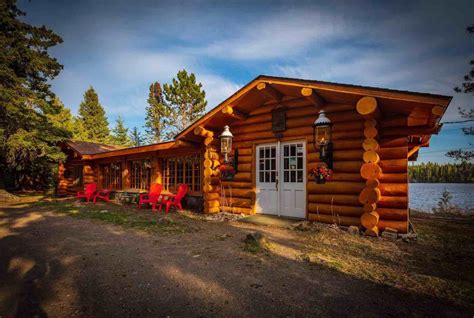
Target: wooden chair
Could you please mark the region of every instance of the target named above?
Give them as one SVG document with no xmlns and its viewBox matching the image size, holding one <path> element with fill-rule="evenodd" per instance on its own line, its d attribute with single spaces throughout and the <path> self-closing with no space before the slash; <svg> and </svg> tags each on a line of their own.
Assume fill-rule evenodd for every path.
<svg viewBox="0 0 474 318">
<path fill-rule="evenodd" d="M 177 209 L 183 210 L 181 203 L 182 200 L 188 191 L 188 185 L 184 184 L 179 185 L 179 186 L 177 194 L 173 195 L 165 195 L 169 198 L 165 199 L 162 199 L 159 210 L 161 212 L 162 207 L 163 203 L 166 207 L 165 213 L 169 213 L 168 212 L 171 206 L 173 206 Z"/>
<path fill-rule="evenodd" d="M 98 190 L 96 194 L 94 196 L 94 205 L 96 202 L 97 198 L 99 198 L 105 200 L 106 202 L 110 202 L 110 196 L 111 190 L 109 189 L 101 189 L 103 190 Z"/>
<path fill-rule="evenodd" d="M 161 195 L 162 189 L 163 188 L 161 184 L 156 183 L 152 185 L 152 186 L 149 193 L 143 193 L 139 195 L 139 199 L 138 208 L 141 208 L 141 205 L 147 203 L 152 205 L 152 210 L 156 210 L 156 205 Z"/>
<path fill-rule="evenodd" d="M 89 183 L 91 184 L 87 184 L 84 191 L 78 191 L 76 197 L 79 200 L 83 198 L 85 198 L 87 202 L 88 202 L 94 198 L 94 195 L 97 189 L 97 184 L 95 183 Z"/>
</svg>

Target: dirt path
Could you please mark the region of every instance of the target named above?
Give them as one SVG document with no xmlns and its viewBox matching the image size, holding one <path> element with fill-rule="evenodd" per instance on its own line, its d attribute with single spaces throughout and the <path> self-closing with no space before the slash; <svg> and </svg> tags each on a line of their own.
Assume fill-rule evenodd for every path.
<svg viewBox="0 0 474 318">
<path fill-rule="evenodd" d="M 469 315 L 461 310 L 431 297 L 407 292 L 353 277 L 320 265 L 306 263 L 298 259 L 302 242 L 297 234 L 289 230 L 237 223 L 218 223 L 194 221 L 194 232 L 166 235 L 153 235 L 100 222 L 73 218 L 47 212 L 39 208 L 17 205 L 1 209 L 0 226 L 0 316 L 81 316 L 85 317 L 100 316 L 251 316 L 378 316 L 423 315 L 438 316 Z M 254 254 L 244 251 L 242 237 L 256 228 L 279 246 L 271 251 Z"/>
</svg>

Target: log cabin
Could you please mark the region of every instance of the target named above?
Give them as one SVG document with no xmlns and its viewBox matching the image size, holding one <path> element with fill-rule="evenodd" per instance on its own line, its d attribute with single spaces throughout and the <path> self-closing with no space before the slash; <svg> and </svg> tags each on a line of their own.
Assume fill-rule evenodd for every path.
<svg viewBox="0 0 474 318">
<path fill-rule="evenodd" d="M 148 190 L 152 183 L 161 183 L 167 191 L 175 191 L 178 184 L 185 183 L 189 186 L 188 203 L 204 213 L 224 212 L 250 214 L 259 213 L 350 226 L 363 226 L 367 234 L 376 236 L 387 227 L 406 234 L 409 226 L 408 161 L 416 160 L 420 148 L 429 146 L 431 135 L 439 133 L 441 126 L 440 121 L 453 97 L 432 94 L 318 81 L 268 76 L 257 77 L 181 132 L 171 141 L 137 147 L 125 148 L 91 143 L 68 141 L 61 146 L 69 159 L 59 164 L 58 195 L 70 195 L 92 181 L 100 187 L 118 191 L 126 189 Z M 226 125 L 233 138 L 229 155 L 236 172 L 229 177 L 222 178 L 221 166 L 224 162 L 219 136 Z M 315 122 L 322 114 L 330 124 L 330 146 L 322 159 L 321 149 L 323 145 L 315 134 Z M 331 180 L 319 184 L 308 171 L 321 165 L 323 161 L 329 164 L 333 172 Z"/>
</svg>

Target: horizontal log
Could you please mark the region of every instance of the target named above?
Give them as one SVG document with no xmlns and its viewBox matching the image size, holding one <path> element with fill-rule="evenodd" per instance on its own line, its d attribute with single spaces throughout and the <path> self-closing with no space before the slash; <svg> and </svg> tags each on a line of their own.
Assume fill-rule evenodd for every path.
<svg viewBox="0 0 474 318">
<path fill-rule="evenodd" d="M 336 161 L 359 161 L 361 158 L 363 154 L 363 150 L 361 149 L 356 149 L 352 150 L 343 150 L 333 151 L 333 160 Z M 307 155 L 308 162 L 312 162 L 319 161 L 319 152 L 309 152 Z"/>
<path fill-rule="evenodd" d="M 356 107 L 358 113 L 365 118 L 369 118 L 367 119 L 373 118 L 376 113 L 378 107 L 377 106 L 377 100 L 373 97 L 366 96 L 368 97 L 363 97 L 357 102 Z"/>
<path fill-rule="evenodd" d="M 378 207 L 383 208 L 405 208 L 405 210 L 408 206 L 408 198 L 405 196 L 382 196 L 378 203 L 377 202 Z"/>
<path fill-rule="evenodd" d="M 251 163 L 252 161 L 252 156 L 248 156 L 244 155 L 241 156 L 239 152 L 238 163 Z"/>
<path fill-rule="evenodd" d="M 364 130 L 364 136 L 367 138 L 375 138 L 378 134 L 378 130 L 374 127 L 366 127 Z"/>
<path fill-rule="evenodd" d="M 381 148 L 394 147 L 400 147 L 404 146 L 404 147 L 408 146 L 408 139 L 405 135 L 405 137 L 391 137 L 379 138 L 379 144 Z"/>
<path fill-rule="evenodd" d="M 360 168 L 360 173 L 362 177 L 363 178 L 367 180 L 372 179 L 377 179 L 381 176 L 382 172 L 381 168 L 378 164 L 374 163 L 364 163 Z"/>
<path fill-rule="evenodd" d="M 407 183 L 408 181 L 408 174 L 406 173 L 382 173 L 381 177 L 378 179 L 383 183 Z"/>
<path fill-rule="evenodd" d="M 378 222 L 380 217 L 378 213 L 375 211 L 371 212 L 362 214 L 361 219 L 361 223 L 366 229 L 370 229 L 376 226 Z"/>
<path fill-rule="evenodd" d="M 359 199 L 358 195 L 354 195 L 332 194 L 309 194 L 308 197 L 308 202 L 310 203 L 333 204 L 339 205 L 343 205 L 360 206 Z"/>
<path fill-rule="evenodd" d="M 381 131 L 381 136 L 385 137 L 390 136 L 398 136 L 421 135 L 425 135 L 438 134 L 439 130 L 439 126 L 432 127 L 427 125 L 428 126 L 423 126 L 401 127 L 395 127 Z"/>
<path fill-rule="evenodd" d="M 236 169 L 240 172 L 251 172 L 252 170 L 252 164 L 250 163 L 240 163 L 240 159 L 239 157 L 238 169 Z"/>
<path fill-rule="evenodd" d="M 245 182 L 227 181 L 221 181 L 222 185 L 226 188 L 245 188 L 252 189 L 252 187 L 253 187 L 251 182 Z"/>
<path fill-rule="evenodd" d="M 370 163 L 377 164 L 380 160 L 380 158 L 377 152 L 373 151 L 367 151 L 363 152 L 363 157 L 362 157 L 364 162 L 366 163 Z"/>
<path fill-rule="evenodd" d="M 204 202 L 204 206 L 208 208 L 212 208 L 219 207 L 220 205 L 220 204 L 219 200 L 214 200 L 216 201 L 206 201 Z"/>
<path fill-rule="evenodd" d="M 338 173 L 334 173 L 330 182 L 339 181 L 354 181 L 361 182 L 361 183 L 365 181 L 360 175 L 360 173 L 346 173 L 336 172 Z M 308 181 L 313 181 L 316 179 L 312 176 L 308 176 Z M 309 171 L 312 168 L 308 168 Z"/>
<path fill-rule="evenodd" d="M 409 148 L 401 146 L 403 147 L 382 147 L 377 150 L 378 155 L 379 155 L 382 160 L 393 159 L 406 159 L 407 157 L 407 153 L 408 149 Z"/>
<path fill-rule="evenodd" d="M 225 190 L 225 194 L 227 198 L 234 197 L 252 199 L 254 196 L 254 191 L 250 189 L 242 189 L 238 188 L 232 189 L 228 189 L 226 188 Z"/>
<path fill-rule="evenodd" d="M 237 182 L 252 182 L 252 178 L 251 173 L 245 172 L 239 172 L 234 175 L 234 181 Z"/>
<path fill-rule="evenodd" d="M 388 227 L 396 230 L 400 233 L 407 233 L 408 227 L 408 222 L 406 221 L 400 221 L 388 220 L 380 219 L 378 225 L 379 229 L 383 231 L 384 229 Z"/>
<path fill-rule="evenodd" d="M 250 148 L 239 148 L 237 149 L 239 154 L 239 158 L 240 160 L 240 156 L 249 156 L 251 157 L 253 153 L 253 152 L 252 148 L 248 147 Z"/>
<path fill-rule="evenodd" d="M 366 228 L 365 235 L 374 237 L 378 237 L 379 233 L 379 229 L 378 226 L 374 226 L 374 227 L 367 229 Z"/>
<path fill-rule="evenodd" d="M 343 216 L 335 217 L 331 215 L 322 214 L 310 213 L 308 215 L 308 219 L 311 221 L 333 224 L 348 226 L 356 226 L 360 225 L 360 217 L 351 217 Z"/>
<path fill-rule="evenodd" d="M 360 169 L 363 163 L 362 161 L 338 161 L 333 163 L 333 169 L 334 173 L 343 172 L 355 172 L 360 171 Z"/>
<path fill-rule="evenodd" d="M 366 151 L 377 151 L 379 148 L 379 144 L 376 139 L 370 138 L 366 138 L 368 139 L 365 139 L 362 145 L 363 149 Z"/>
<path fill-rule="evenodd" d="M 308 212 L 312 213 L 316 213 L 318 212 L 322 214 L 334 214 L 342 216 L 361 216 L 364 212 L 362 206 L 348 206 L 344 205 L 326 204 L 312 203 L 308 203 Z"/>
<path fill-rule="evenodd" d="M 313 182 L 309 182 L 307 185 L 307 189 L 309 194 L 355 194 L 359 195 L 359 194 L 365 187 L 365 183 L 355 182 L 340 182 L 333 181 L 323 184 L 317 184 Z"/>
<path fill-rule="evenodd" d="M 252 208 L 236 207 L 230 207 L 222 206 L 221 209 L 226 212 L 231 213 L 238 214 L 242 214 L 249 215 L 253 214 L 253 210 Z"/>
<path fill-rule="evenodd" d="M 361 192 L 359 196 L 359 202 L 362 204 L 372 204 L 376 203 L 380 200 L 381 196 L 381 191 L 377 188 L 369 188 L 365 187 Z"/>
<path fill-rule="evenodd" d="M 407 208 L 403 209 L 387 208 L 383 208 L 377 207 L 377 211 L 382 219 L 387 220 L 392 220 L 407 221 L 408 219 L 408 210 Z"/>
<path fill-rule="evenodd" d="M 405 159 L 401 159 L 381 160 L 379 163 L 380 167 L 381 167 L 383 172 L 386 173 L 403 173 L 407 172 L 408 168 L 408 161 L 405 157 Z"/>
<path fill-rule="evenodd" d="M 239 198 L 231 198 L 223 200 L 222 205 L 223 206 L 241 207 L 248 208 L 252 208 L 252 201 L 251 199 Z"/>
<path fill-rule="evenodd" d="M 408 190 L 408 184 L 406 183 L 381 183 L 379 187 L 380 191 L 383 196 L 407 196 Z"/>
<path fill-rule="evenodd" d="M 407 116 L 391 116 L 391 117 L 380 120 L 380 126 L 385 129 L 386 128 L 400 127 L 407 126 L 408 124 L 408 120 Z"/>
</svg>

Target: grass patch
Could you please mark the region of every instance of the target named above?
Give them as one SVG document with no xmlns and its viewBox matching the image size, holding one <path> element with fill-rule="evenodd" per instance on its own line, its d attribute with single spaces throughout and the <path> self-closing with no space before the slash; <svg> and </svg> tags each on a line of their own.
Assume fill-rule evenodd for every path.
<svg viewBox="0 0 474 318">
<path fill-rule="evenodd" d="M 111 204 L 103 204 L 95 205 L 91 203 L 84 203 L 78 204 L 71 201 L 47 201 L 43 200 L 35 203 L 36 206 L 41 207 L 55 213 L 65 214 L 75 218 L 96 220 L 129 228 L 133 228 L 143 230 L 150 233 L 156 233 L 177 234 L 189 232 L 195 230 L 195 228 L 190 227 L 184 222 L 181 221 L 182 217 L 178 214 L 169 214 L 165 217 L 163 213 L 152 213 L 151 210 L 137 210 L 135 206 L 123 206 Z"/>
</svg>

